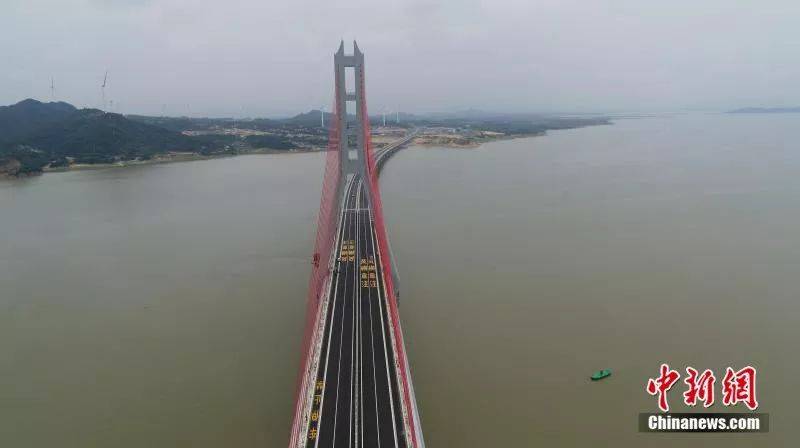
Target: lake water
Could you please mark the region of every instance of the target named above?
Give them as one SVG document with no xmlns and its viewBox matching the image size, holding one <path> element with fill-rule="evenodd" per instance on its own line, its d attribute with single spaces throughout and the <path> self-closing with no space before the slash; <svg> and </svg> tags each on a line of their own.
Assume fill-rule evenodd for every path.
<svg viewBox="0 0 800 448">
<path fill-rule="evenodd" d="M 800 115 L 692 115 L 622 120 L 613 125 L 554 132 L 544 137 L 493 142 L 476 149 L 412 148 L 399 152 L 386 166 L 381 179 L 387 223 L 401 278 L 401 313 L 426 440 L 429 447 L 550 446 L 791 446 L 797 442 L 791 427 L 800 415 L 794 376 L 800 369 L 800 231 Z M 323 162 L 320 154 L 248 155 L 217 160 L 50 174 L 27 179 L 0 181 L 0 447 L 175 447 L 282 447 L 287 443 Z M 720 383 L 726 367 L 757 366 L 759 410 L 771 414 L 770 434 L 684 435 L 638 434 L 637 413 L 657 411 L 656 400 L 644 392 L 647 379 L 656 376 L 662 361 L 683 372 L 684 365 L 713 369 Z M 615 375 L 597 384 L 586 380 L 594 370 L 609 367 Z M 669 394 L 673 410 L 682 412 L 682 382 Z"/>
</svg>

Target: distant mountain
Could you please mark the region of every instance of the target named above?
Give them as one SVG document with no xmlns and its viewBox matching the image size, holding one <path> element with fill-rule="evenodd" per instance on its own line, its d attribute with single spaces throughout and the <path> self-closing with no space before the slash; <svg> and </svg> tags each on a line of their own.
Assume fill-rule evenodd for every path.
<svg viewBox="0 0 800 448">
<path fill-rule="evenodd" d="M 76 112 L 76 108 L 67 103 L 61 102 L 42 103 L 31 98 L 10 106 L 0 106 L 0 144 L 17 140 L 42 128 L 61 121 Z"/>
<path fill-rule="evenodd" d="M 729 111 L 728 113 L 755 113 L 759 114 L 782 113 L 800 113 L 800 107 L 769 108 L 749 107 Z"/>
<path fill-rule="evenodd" d="M 289 118 L 274 120 L 278 123 L 283 123 L 287 125 L 309 127 L 317 127 L 321 125 L 320 115 L 323 111 L 314 109 L 308 112 L 299 114 Z M 370 121 L 374 126 L 382 123 L 383 117 L 383 113 L 372 113 L 370 116 Z M 395 122 L 398 117 L 397 113 L 386 113 L 386 120 L 387 126 L 395 125 Z M 399 120 L 403 123 L 419 118 L 413 115 L 404 113 L 399 113 Z M 324 113 L 326 127 L 330 123 L 333 118 L 333 114 L 328 112 Z M 353 120 L 355 115 L 351 114 L 348 119 Z"/>
<path fill-rule="evenodd" d="M 279 120 L 278 121 L 288 124 L 293 125 L 306 126 L 304 127 L 320 126 L 321 122 L 321 115 L 323 112 L 320 110 L 312 110 L 305 113 L 301 113 L 292 117 Z M 331 113 L 325 112 L 324 114 L 325 118 L 325 124 L 329 123 L 333 116 Z"/>
<path fill-rule="evenodd" d="M 105 163 L 120 160 L 147 159 L 158 153 L 170 151 L 201 151 L 206 149 L 203 142 L 174 131 L 128 119 L 118 114 L 107 113 L 94 109 L 77 109 L 66 103 L 43 103 L 29 99 L 11 106 L 0 107 L 0 166 L 0 170 L 14 175 L 41 171 L 45 165 L 55 166 L 66 165 L 69 157 L 78 163 Z"/>
<path fill-rule="evenodd" d="M 208 130 L 220 126 L 225 127 L 230 126 L 235 121 L 231 118 L 203 118 L 181 117 L 151 116 L 135 115 L 126 115 L 126 118 L 135 121 L 156 126 L 177 132 L 181 132 L 187 130 Z"/>
<path fill-rule="evenodd" d="M 27 136 L 22 143 L 28 146 L 59 156 L 71 156 L 89 164 L 93 161 L 108 162 L 118 159 L 128 160 L 142 157 L 147 158 L 155 154 L 170 151 L 190 151 L 196 149 L 196 143 L 190 138 L 180 133 L 128 119 L 119 114 L 107 113 L 94 109 L 84 109 L 75 112 L 64 119 Z"/>
<path fill-rule="evenodd" d="M 78 109 L 66 103 L 44 103 L 29 99 L 13 105 L 0 107 L 0 174 L 16 175 L 40 172 L 46 167 L 66 166 L 72 163 L 108 163 L 133 160 L 147 160 L 158 154 L 169 152 L 193 152 L 206 155 L 268 149 L 285 151 L 308 150 L 326 146 L 328 130 L 320 127 L 318 110 L 283 119 L 255 119 L 125 116 L 94 109 Z M 326 112 L 326 126 L 332 116 Z"/>
<path fill-rule="evenodd" d="M 178 132 L 189 131 L 212 131 L 236 127 L 242 129 L 267 130 L 277 128 L 282 126 L 283 121 L 263 118 L 257 118 L 237 119 L 229 117 L 221 117 L 215 118 L 203 117 L 201 118 L 189 117 L 145 116 L 141 115 L 126 115 L 125 117 L 132 120 Z"/>
<path fill-rule="evenodd" d="M 466 110 L 447 112 L 435 112 L 427 114 L 422 117 L 424 119 L 440 120 L 447 119 L 470 120 L 492 120 L 501 117 L 506 117 L 510 114 L 502 114 L 494 112 L 489 112 L 477 109 L 466 109 Z"/>
<path fill-rule="evenodd" d="M 318 109 L 314 109 L 290 117 L 282 118 L 249 118 L 245 119 L 223 118 L 160 117 L 136 115 L 127 115 L 126 118 L 148 124 L 179 132 L 188 131 L 213 131 L 227 128 L 250 129 L 260 131 L 272 131 L 280 129 L 303 128 L 307 131 L 313 129 L 321 128 L 321 117 L 322 111 Z M 401 124 L 418 119 L 419 118 L 411 114 L 399 113 Z M 333 114 L 329 112 L 324 112 L 325 130 L 333 120 Z M 371 114 L 370 121 L 375 124 L 382 124 L 382 114 Z M 387 125 L 393 125 L 397 116 L 393 113 L 388 113 L 386 117 Z M 352 114 L 349 119 L 354 119 Z"/>
</svg>

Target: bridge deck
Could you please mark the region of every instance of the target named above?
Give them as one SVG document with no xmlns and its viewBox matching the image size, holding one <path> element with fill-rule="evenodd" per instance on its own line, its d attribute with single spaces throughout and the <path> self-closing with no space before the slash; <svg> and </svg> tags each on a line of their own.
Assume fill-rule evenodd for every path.
<svg viewBox="0 0 800 448">
<path fill-rule="evenodd" d="M 381 264 L 372 213 L 366 198 L 365 187 L 359 176 L 355 176 L 347 183 L 344 199 L 335 255 L 336 260 L 330 283 L 330 291 L 323 306 L 324 329 L 321 344 L 315 356 L 317 368 L 316 379 L 309 385 L 314 389 L 305 437 L 306 446 L 321 447 L 367 446 L 396 447 L 407 447 L 405 425 L 395 351 L 395 342 L 382 277 L 384 268 Z"/>
</svg>

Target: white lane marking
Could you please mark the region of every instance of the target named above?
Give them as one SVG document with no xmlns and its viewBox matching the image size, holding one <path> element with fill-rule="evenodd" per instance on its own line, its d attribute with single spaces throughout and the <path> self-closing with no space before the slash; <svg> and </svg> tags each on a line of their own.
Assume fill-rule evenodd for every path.
<svg viewBox="0 0 800 448">
<path fill-rule="evenodd" d="M 342 318 L 340 333 L 338 365 L 337 372 L 337 390 L 334 414 L 334 425 L 332 441 L 335 445 L 336 430 L 338 425 L 338 407 L 341 395 L 338 393 L 341 385 L 341 362 L 342 344 L 344 332 L 344 318 Z M 346 282 L 343 293 L 343 300 L 346 301 L 347 291 Z M 345 205 L 350 199 L 351 191 L 348 190 L 348 193 L 345 200 Z M 346 270 L 349 271 L 349 264 Z M 355 179 L 351 178 L 351 183 Z M 343 313 L 345 306 L 343 303 Z M 347 275 L 350 272 L 346 272 Z"/>
<path fill-rule="evenodd" d="M 398 439 L 395 415 L 394 406 L 394 399 L 391 387 L 393 379 L 390 376 L 388 353 L 386 342 L 386 336 L 384 322 L 384 301 L 381 297 L 382 288 L 378 287 L 378 301 L 380 308 L 382 338 L 383 340 L 384 352 L 385 370 L 387 378 L 387 386 L 389 391 L 391 414 L 392 412 L 392 420 L 393 434 L 395 443 L 395 447 L 398 447 Z M 370 237 L 376 263 L 379 258 L 379 255 L 375 245 L 374 222 L 372 216 L 372 211 L 370 210 L 369 215 L 371 227 Z M 382 274 L 384 268 L 381 264 L 381 270 Z M 382 285 L 383 281 L 378 283 Z"/>
<path fill-rule="evenodd" d="M 363 352 L 362 303 L 362 289 L 359 283 L 358 294 L 358 299 L 359 343 L 359 364 L 358 368 L 359 388 L 359 394 L 358 407 L 359 415 L 358 424 L 361 429 L 360 434 L 360 441 L 364 442 L 364 431 L 363 392 Z M 362 237 L 361 222 L 361 218 L 359 217 L 360 224 L 359 224 L 357 245 L 359 261 L 359 282 L 361 281 L 360 274 L 360 265 L 362 257 L 362 246 L 361 241 Z M 359 182 L 359 199 L 357 205 L 360 211 L 363 192 L 363 182 Z"/>
<path fill-rule="evenodd" d="M 361 436 L 362 443 L 366 446 L 364 417 L 365 417 L 363 396 L 364 398 L 363 387 L 363 352 L 364 348 L 363 339 L 363 308 L 362 292 L 363 288 L 359 288 L 358 298 L 359 304 L 359 375 L 360 397 L 359 404 Z M 358 244 L 359 252 L 359 260 L 363 259 L 366 248 L 362 246 L 362 237 L 364 237 L 364 245 L 366 245 L 365 232 L 363 230 L 365 226 L 360 223 L 359 228 L 359 240 Z M 365 193 L 363 187 L 364 185 L 363 180 L 359 184 L 359 204 L 358 202 L 359 211 L 368 210 L 362 207 L 362 202 L 364 202 Z M 359 262 L 359 281 L 361 281 L 361 267 Z M 372 291 L 368 287 L 368 300 Z M 363 220 L 359 217 L 360 222 Z M 366 224 L 369 224 L 367 220 Z"/>
<path fill-rule="evenodd" d="M 336 272 L 336 280 L 333 292 L 333 301 L 330 322 L 328 325 L 329 329 L 327 341 L 325 368 L 323 376 L 323 389 L 319 408 L 317 426 L 318 432 L 314 444 L 315 448 L 319 446 L 320 432 L 322 427 L 323 409 L 327 387 L 327 376 L 330 366 L 329 360 L 332 332 L 334 326 L 336 311 L 336 305 L 338 293 L 339 281 L 341 274 L 338 270 L 341 266 L 341 262 L 337 261 L 341 258 L 341 243 L 343 234 L 347 223 L 346 214 L 343 210 L 340 215 L 339 226 L 335 248 L 335 252 L 338 256 L 335 266 Z M 346 206 L 347 197 L 352 185 L 352 179 L 350 179 L 345 189 L 344 201 Z M 316 382 L 317 374 L 314 386 L 316 391 Z"/>
<path fill-rule="evenodd" d="M 353 447 L 353 439 L 355 434 L 354 429 L 353 415 L 355 411 L 353 406 L 354 400 L 355 380 L 356 346 L 357 342 L 355 333 L 357 324 L 356 317 L 356 303 L 352 303 L 351 338 L 350 381 L 349 385 L 350 391 L 349 421 L 348 436 L 348 446 Z M 354 280 L 353 284 L 355 289 L 351 295 L 351 299 L 355 297 L 359 286 L 358 281 L 358 268 L 354 270 Z M 360 214 L 357 213 L 355 219 L 355 238 L 357 241 L 358 231 L 358 227 L 360 220 Z M 355 196 L 357 206 L 360 195 L 360 189 L 357 188 Z M 357 268 L 358 260 L 353 266 Z M 360 180 L 357 184 L 360 185 Z"/>
<path fill-rule="evenodd" d="M 372 361 L 373 384 L 374 392 L 375 416 L 377 436 L 377 446 L 381 447 L 380 428 L 380 422 L 378 402 L 376 363 L 375 362 L 375 353 L 374 330 L 373 332 L 374 327 L 372 305 L 373 300 L 372 293 L 372 288 L 370 288 L 368 296 L 369 308 L 370 341 Z M 372 238 L 370 237 L 368 241 L 372 242 Z M 369 232 L 370 236 L 372 232 Z M 373 260 L 374 258 L 374 252 L 373 254 Z"/>
<path fill-rule="evenodd" d="M 353 424 L 353 445 L 358 448 L 358 417 L 360 409 L 358 405 L 359 401 L 358 396 L 358 377 L 361 347 L 359 343 L 361 335 L 361 324 L 359 302 L 359 297 L 361 293 L 361 285 L 356 284 L 353 294 L 353 387 L 353 398 L 350 410 Z M 356 247 L 355 251 L 356 255 L 356 276 L 358 276 L 360 261 L 358 245 L 361 237 L 361 220 L 360 213 L 356 213 Z M 358 207 L 361 199 L 361 181 L 356 186 L 356 207 Z"/>
</svg>

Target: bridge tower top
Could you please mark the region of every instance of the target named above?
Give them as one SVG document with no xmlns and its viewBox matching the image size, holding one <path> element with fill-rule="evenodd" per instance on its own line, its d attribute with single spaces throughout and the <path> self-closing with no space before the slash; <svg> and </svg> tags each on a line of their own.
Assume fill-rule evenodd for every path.
<svg viewBox="0 0 800 448">
<path fill-rule="evenodd" d="M 367 122 L 364 93 L 364 55 L 354 40 L 352 54 L 345 54 L 343 40 L 334 56 L 336 85 L 335 90 L 336 99 L 335 103 L 339 141 L 340 166 L 341 174 L 340 181 L 345 182 L 349 174 L 359 174 L 366 178 L 367 170 L 367 161 L 364 123 Z"/>
</svg>

